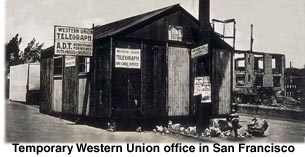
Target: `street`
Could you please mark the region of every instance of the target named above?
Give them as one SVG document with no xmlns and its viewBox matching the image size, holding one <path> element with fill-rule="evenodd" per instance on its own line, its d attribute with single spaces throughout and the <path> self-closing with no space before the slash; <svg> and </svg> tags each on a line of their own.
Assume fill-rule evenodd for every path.
<svg viewBox="0 0 305 157">
<path fill-rule="evenodd" d="M 253 137 L 246 140 L 253 142 L 294 142 L 292 143 L 299 142 L 304 142 L 305 136 L 305 122 L 303 121 L 288 121 L 284 120 L 272 119 L 268 118 L 270 119 L 266 119 L 269 125 L 269 127 L 265 133 L 266 137 Z M 249 120 L 251 120 L 251 117 L 247 116 L 240 116 L 241 122 L 240 122 L 242 126 L 246 126 Z"/>
<path fill-rule="evenodd" d="M 109 142 L 147 142 L 160 143 L 165 142 L 169 143 L 174 142 L 202 142 L 202 141 L 187 137 L 181 136 L 156 134 L 151 131 L 146 131 L 142 133 L 132 132 L 110 132 L 103 129 L 75 123 L 70 121 L 47 115 L 39 113 L 38 107 L 36 107 L 13 102 L 8 102 L 6 108 L 6 141 L 9 142 Z M 269 128 L 266 133 L 267 137 L 257 137 L 247 138 L 245 142 L 304 142 L 305 132 L 305 123 L 301 121 L 290 121 L 270 119 L 266 119 L 269 124 Z M 240 122 L 242 126 L 246 126 L 247 123 L 252 117 L 243 115 L 240 118 Z M 219 139 L 221 138 L 211 138 L 211 141 L 223 142 L 236 141 L 229 138 Z"/>
<path fill-rule="evenodd" d="M 38 108 L 14 102 L 7 103 L 6 112 L 6 141 L 9 142 L 108 142 L 145 142 L 160 143 L 165 142 L 169 143 L 174 142 L 199 142 L 199 141 L 189 138 L 181 136 L 167 136 L 159 134 L 156 134 L 151 131 L 142 133 L 132 132 L 110 132 L 100 128 L 96 128 L 89 126 L 76 124 L 73 122 L 65 120 L 55 117 L 39 113 Z"/>
</svg>

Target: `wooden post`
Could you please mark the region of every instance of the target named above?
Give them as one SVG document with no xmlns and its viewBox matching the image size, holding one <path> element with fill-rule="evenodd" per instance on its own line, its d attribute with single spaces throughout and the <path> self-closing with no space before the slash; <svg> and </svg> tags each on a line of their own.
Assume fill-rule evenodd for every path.
<svg viewBox="0 0 305 157">
<path fill-rule="evenodd" d="M 108 79 L 109 83 L 108 81 L 109 97 L 109 104 L 108 104 L 109 106 L 108 111 L 109 109 L 108 116 L 109 118 L 112 114 L 112 68 L 113 64 L 112 66 L 113 52 L 113 39 L 114 38 L 110 37 L 110 48 L 109 63 L 109 81 Z"/>
<path fill-rule="evenodd" d="M 225 32 L 226 26 L 225 28 L 226 24 L 227 23 L 223 23 L 223 41 L 225 38 Z"/>
<path fill-rule="evenodd" d="M 236 22 L 234 19 L 233 28 L 233 50 L 235 50 L 236 34 Z"/>
<path fill-rule="evenodd" d="M 95 55 L 95 46 L 94 41 L 95 43 L 94 36 L 94 24 L 92 24 L 92 28 L 93 34 L 92 38 L 93 48 L 92 56 L 90 56 L 90 61 L 89 65 L 90 65 L 88 74 L 87 79 L 88 84 L 89 82 L 90 89 L 88 95 L 90 96 L 89 103 L 89 115 L 91 116 L 95 116 L 95 106 L 97 103 L 96 99 L 97 97 L 95 83 L 96 83 L 95 78 L 96 80 L 95 63 L 96 62 Z"/>
<path fill-rule="evenodd" d="M 250 42 L 250 52 L 253 52 L 253 40 L 254 42 L 253 35 L 253 24 L 251 24 L 250 27 L 251 27 L 251 31 Z"/>
<path fill-rule="evenodd" d="M 64 89 L 65 83 L 64 79 L 65 77 L 65 73 L 64 75 L 65 71 L 64 68 L 65 70 L 65 57 L 66 56 L 62 55 L 62 113 L 64 113 L 64 101 L 65 103 L 64 98 L 64 94 L 65 90 Z M 52 91 L 55 92 L 57 91 Z"/>
</svg>

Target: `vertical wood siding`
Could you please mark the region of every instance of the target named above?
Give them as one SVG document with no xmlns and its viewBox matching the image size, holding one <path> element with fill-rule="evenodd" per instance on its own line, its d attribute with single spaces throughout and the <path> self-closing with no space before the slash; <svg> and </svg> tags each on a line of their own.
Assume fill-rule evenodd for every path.
<svg viewBox="0 0 305 157">
<path fill-rule="evenodd" d="M 165 45 L 161 46 L 162 45 L 154 45 L 153 43 L 149 43 L 144 46 L 142 55 L 141 68 L 142 87 L 141 92 L 141 103 L 143 111 L 145 116 L 150 117 L 158 117 L 167 115 L 166 110 L 166 69 L 167 71 L 166 62 L 166 50 Z"/>
<path fill-rule="evenodd" d="M 189 102 L 190 104 L 189 97 L 190 92 L 189 87 L 189 67 L 190 65 L 188 49 L 187 48 L 169 47 L 168 50 L 168 115 L 171 116 L 184 116 L 189 114 Z"/>
<path fill-rule="evenodd" d="M 104 41 L 104 42 L 97 46 L 96 53 L 94 57 L 92 57 L 92 62 L 90 63 L 91 71 L 90 93 L 90 97 L 89 112 L 90 116 L 101 117 L 110 117 L 111 111 L 111 74 L 112 68 L 111 63 L 112 65 L 111 58 L 112 48 L 110 47 L 110 43 L 106 41 Z"/>
<path fill-rule="evenodd" d="M 53 91 L 54 89 L 53 97 L 53 101 L 51 110 L 54 112 L 62 112 L 62 80 L 60 79 L 54 79 L 54 81 L 53 86 L 54 84 Z"/>
<path fill-rule="evenodd" d="M 27 102 L 26 101 L 26 100 L 28 81 L 29 74 L 28 72 L 29 64 L 20 64 L 22 65 L 11 66 L 10 69 L 10 90 L 9 99 L 15 101 Z"/>
<path fill-rule="evenodd" d="M 62 108 L 62 112 L 65 113 L 72 114 L 76 114 L 77 110 L 78 98 L 78 93 L 77 95 L 78 89 L 78 76 L 76 67 L 66 67 L 68 68 L 64 68 L 63 86 L 63 92 L 62 96 L 63 96 Z M 58 92 L 56 91 L 54 90 L 54 92 Z"/>
<path fill-rule="evenodd" d="M 89 87 L 89 83 L 87 78 L 79 78 L 78 97 L 78 109 L 77 114 L 82 115 L 88 115 L 89 111 L 88 112 L 89 106 L 89 90 L 90 92 Z"/>
<path fill-rule="evenodd" d="M 42 58 L 41 63 L 41 72 L 40 70 L 41 82 L 41 97 L 40 112 L 45 113 L 49 112 L 51 110 L 52 102 L 52 89 L 53 83 L 52 85 L 53 71 L 53 59 L 51 58 Z"/>
<path fill-rule="evenodd" d="M 224 50 L 214 50 L 213 53 L 212 70 L 213 68 L 212 77 L 212 92 L 213 102 L 214 102 L 212 107 L 213 109 L 213 114 L 216 115 L 229 114 L 231 110 L 231 73 L 230 75 L 231 69 L 231 61 L 230 56 L 231 58 L 231 53 Z"/>
</svg>

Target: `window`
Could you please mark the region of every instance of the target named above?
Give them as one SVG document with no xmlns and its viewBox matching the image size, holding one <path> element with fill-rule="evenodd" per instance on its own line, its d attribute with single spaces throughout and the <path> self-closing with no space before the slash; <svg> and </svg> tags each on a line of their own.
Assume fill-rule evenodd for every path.
<svg viewBox="0 0 305 157">
<path fill-rule="evenodd" d="M 279 76 L 274 76 L 273 79 L 273 86 L 276 87 L 280 87 L 281 84 L 280 83 L 281 77 Z"/>
<path fill-rule="evenodd" d="M 272 69 L 275 69 L 276 67 L 276 59 L 274 58 L 272 58 Z"/>
<path fill-rule="evenodd" d="M 245 71 L 245 60 L 235 60 L 236 67 L 235 68 L 236 70 L 241 71 Z"/>
<path fill-rule="evenodd" d="M 245 75 L 236 75 L 236 86 L 245 86 Z"/>
<path fill-rule="evenodd" d="M 78 72 L 81 73 L 85 73 L 89 72 L 90 68 L 90 59 L 89 57 L 85 57 L 81 56 L 82 57 L 78 57 Z"/>
<path fill-rule="evenodd" d="M 55 57 L 54 58 L 54 73 L 53 71 L 54 75 L 62 75 L 62 63 L 63 65 L 62 60 L 62 56 L 57 56 Z"/>
<path fill-rule="evenodd" d="M 183 35 L 183 27 L 181 26 L 177 26 L 169 25 L 168 32 L 168 36 L 169 40 L 178 41 L 182 41 Z"/>
</svg>

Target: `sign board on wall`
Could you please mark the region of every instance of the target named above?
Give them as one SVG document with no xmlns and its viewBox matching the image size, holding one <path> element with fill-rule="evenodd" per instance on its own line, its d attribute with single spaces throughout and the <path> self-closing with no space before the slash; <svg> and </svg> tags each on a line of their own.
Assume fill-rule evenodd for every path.
<svg viewBox="0 0 305 157">
<path fill-rule="evenodd" d="M 203 103 L 207 103 L 211 102 L 211 85 L 210 78 L 209 76 L 206 76 L 202 77 L 195 77 L 194 84 L 194 96 L 199 95 L 203 96 L 202 97 L 201 102 Z"/>
<path fill-rule="evenodd" d="M 136 69 L 140 69 L 141 65 L 141 51 L 140 49 L 136 49 L 120 48 L 116 48 L 115 51 L 115 68 L 127 68 Z"/>
<path fill-rule="evenodd" d="M 208 53 L 208 44 L 204 44 L 206 45 L 202 45 L 191 50 L 191 57 L 193 58 L 198 57 L 204 55 Z"/>
<path fill-rule="evenodd" d="M 65 67 L 71 67 L 76 65 L 76 57 L 74 56 L 65 56 Z"/>
<path fill-rule="evenodd" d="M 54 26 L 54 37 L 55 41 L 54 46 L 54 51 L 55 55 L 67 55 L 86 56 L 92 56 L 93 46 L 93 31 L 92 29 L 63 26 Z"/>
</svg>

